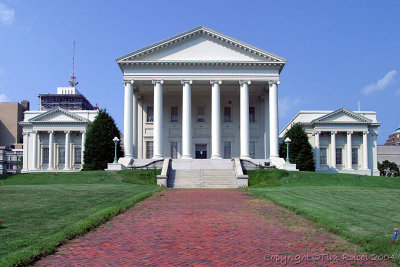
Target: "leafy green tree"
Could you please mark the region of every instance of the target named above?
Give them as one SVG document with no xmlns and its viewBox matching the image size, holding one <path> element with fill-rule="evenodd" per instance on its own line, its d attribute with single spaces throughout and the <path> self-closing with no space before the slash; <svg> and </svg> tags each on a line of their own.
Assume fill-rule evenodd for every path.
<svg viewBox="0 0 400 267">
<path fill-rule="evenodd" d="M 104 110 L 99 110 L 99 112 L 92 124 L 87 134 L 85 144 L 84 159 L 84 163 L 83 170 L 93 170 L 104 169 L 107 167 L 107 163 L 113 162 L 114 158 L 115 145 L 113 141 L 114 136 L 120 138 L 120 133 L 117 127 L 113 118 Z M 120 145 L 117 145 L 117 156 L 120 157 L 124 154 Z"/>
<path fill-rule="evenodd" d="M 285 135 L 284 140 L 288 137 L 292 140 L 289 144 L 289 159 L 291 163 L 295 163 L 297 168 L 301 171 L 315 171 L 315 166 L 313 152 L 312 148 L 308 140 L 307 135 L 300 124 L 294 124 L 291 128 Z M 280 150 L 279 152 L 281 157 L 286 159 L 286 152 L 287 146 L 285 142 L 282 142 L 280 146 Z"/>
<path fill-rule="evenodd" d="M 378 162 L 378 169 L 380 172 L 380 176 L 396 177 L 400 177 L 400 171 L 396 163 L 388 161 L 389 160 L 385 160 L 381 163 Z"/>
</svg>

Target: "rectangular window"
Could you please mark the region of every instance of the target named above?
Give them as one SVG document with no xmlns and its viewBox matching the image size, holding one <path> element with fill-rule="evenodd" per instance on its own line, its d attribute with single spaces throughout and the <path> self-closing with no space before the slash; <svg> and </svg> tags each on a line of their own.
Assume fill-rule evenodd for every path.
<svg viewBox="0 0 400 267">
<path fill-rule="evenodd" d="M 49 148 L 44 148 L 42 149 L 43 153 L 42 160 L 42 164 L 48 164 L 49 162 Z"/>
<path fill-rule="evenodd" d="M 249 122 L 255 122 L 255 107 L 249 107 Z"/>
<path fill-rule="evenodd" d="M 336 165 L 342 165 L 342 148 L 336 148 Z"/>
<path fill-rule="evenodd" d="M 249 154 L 250 158 L 254 158 L 253 159 L 255 158 L 255 154 L 256 142 L 252 141 L 250 141 L 249 146 Z"/>
<path fill-rule="evenodd" d="M 171 107 L 171 122 L 178 122 L 178 107 Z"/>
<path fill-rule="evenodd" d="M 178 153 L 178 145 L 176 141 L 172 141 L 171 144 L 171 158 L 173 159 L 177 159 Z"/>
<path fill-rule="evenodd" d="M 153 122 L 154 118 L 154 114 L 153 107 L 147 107 L 147 122 Z"/>
<path fill-rule="evenodd" d="M 146 141 L 146 157 L 147 159 L 151 159 L 153 156 L 153 141 Z"/>
<path fill-rule="evenodd" d="M 326 165 L 327 163 L 327 149 L 325 148 L 320 148 L 320 164 L 322 165 Z"/>
<path fill-rule="evenodd" d="M 224 107 L 224 122 L 231 122 L 231 107 Z"/>
<path fill-rule="evenodd" d="M 225 141 L 224 144 L 224 159 L 230 159 L 231 157 L 231 142 L 227 141 Z"/>
<path fill-rule="evenodd" d="M 198 106 L 197 111 L 197 122 L 205 122 L 205 111 L 204 106 Z"/>
<path fill-rule="evenodd" d="M 61 164 L 65 164 L 65 149 L 60 147 L 59 150 L 58 159 L 58 163 Z"/>
<path fill-rule="evenodd" d="M 75 148 L 74 151 L 74 162 L 75 164 L 79 164 L 83 163 L 81 161 L 81 148 Z"/>
<path fill-rule="evenodd" d="M 352 164 L 357 165 L 358 165 L 358 148 L 352 148 Z"/>
</svg>

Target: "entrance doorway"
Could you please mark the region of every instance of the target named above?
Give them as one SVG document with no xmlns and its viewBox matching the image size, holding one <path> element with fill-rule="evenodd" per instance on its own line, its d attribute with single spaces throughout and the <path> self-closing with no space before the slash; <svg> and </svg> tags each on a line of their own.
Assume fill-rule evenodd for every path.
<svg viewBox="0 0 400 267">
<path fill-rule="evenodd" d="M 207 144 L 196 144 L 195 147 L 195 158 L 198 159 L 207 159 Z"/>
</svg>

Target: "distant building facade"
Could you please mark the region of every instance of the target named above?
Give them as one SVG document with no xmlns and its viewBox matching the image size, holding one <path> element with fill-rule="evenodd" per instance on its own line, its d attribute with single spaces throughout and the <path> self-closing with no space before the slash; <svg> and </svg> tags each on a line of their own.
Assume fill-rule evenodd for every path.
<svg viewBox="0 0 400 267">
<path fill-rule="evenodd" d="M 22 172 L 48 172 L 71 171 L 78 171 L 82 169 L 84 162 L 84 150 L 86 133 L 98 112 L 83 95 L 79 93 L 75 86 L 70 87 L 59 87 L 56 94 L 39 95 L 40 101 L 40 111 L 29 111 L 25 112 L 24 121 L 20 123 L 23 128 L 23 142 L 24 146 L 23 155 L 23 165 Z"/>
<path fill-rule="evenodd" d="M 378 128 L 381 124 L 376 120 L 376 112 L 370 111 L 351 111 L 343 108 L 335 111 L 300 111 L 280 133 L 282 139 L 291 126 L 296 123 L 300 123 L 303 127 L 308 136 L 310 143 L 314 150 L 314 158 L 316 167 L 316 171 L 361 174 L 379 176 L 378 164 L 378 147 L 377 142 Z"/>
<path fill-rule="evenodd" d="M 20 103 L 14 102 L 0 102 L 0 146 L 8 147 L 13 148 L 22 149 L 22 128 L 18 123 L 23 120 L 25 111 L 29 110 L 29 101 L 24 100 Z"/>
<path fill-rule="evenodd" d="M 1 146 L 0 147 L 0 175 L 5 174 L 14 174 L 20 171 L 21 170 L 20 166 L 20 162 L 23 154 L 23 149 L 13 149 L 9 147 Z"/>
<path fill-rule="evenodd" d="M 75 87 L 57 87 L 57 94 L 39 94 L 40 110 L 45 111 L 60 107 L 60 108 L 68 110 L 94 110 L 95 108 L 86 98 L 86 97 L 79 92 Z"/>
<path fill-rule="evenodd" d="M 400 146 L 398 145 L 383 145 L 378 146 L 378 162 L 382 163 L 385 160 L 396 163 L 399 167 L 400 165 Z"/>
<path fill-rule="evenodd" d="M 384 145 L 386 146 L 397 145 L 395 146 L 400 146 L 400 126 L 399 126 L 396 131 L 389 135 L 389 137 L 386 141 Z"/>
</svg>

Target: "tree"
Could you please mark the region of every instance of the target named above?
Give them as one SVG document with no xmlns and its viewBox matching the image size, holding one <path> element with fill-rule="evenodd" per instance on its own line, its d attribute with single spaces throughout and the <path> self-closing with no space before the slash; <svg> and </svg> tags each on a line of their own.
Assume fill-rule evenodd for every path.
<svg viewBox="0 0 400 267">
<path fill-rule="evenodd" d="M 289 144 L 289 159 L 291 163 L 295 163 L 297 168 L 301 171 L 315 171 L 315 165 L 314 160 L 313 151 L 308 139 L 307 135 L 300 124 L 294 124 L 290 129 L 285 135 L 285 140 L 288 136 L 291 140 Z M 287 159 L 286 158 L 286 151 L 287 147 L 285 142 L 282 142 L 280 146 L 280 157 Z"/>
<path fill-rule="evenodd" d="M 381 163 L 378 162 L 378 169 L 380 172 L 380 176 L 396 177 L 400 177 L 400 171 L 396 163 L 388 161 L 389 160 L 385 160 Z"/>
<path fill-rule="evenodd" d="M 107 167 L 107 163 L 111 163 L 114 159 L 114 155 L 115 145 L 113 141 L 114 136 L 120 138 L 120 133 L 117 127 L 113 118 L 104 110 L 99 110 L 99 112 L 92 124 L 87 134 L 85 142 L 84 161 L 84 170 L 93 170 L 104 169 Z M 122 147 L 119 144 L 117 147 L 117 156 L 119 157 L 123 155 Z"/>
</svg>

